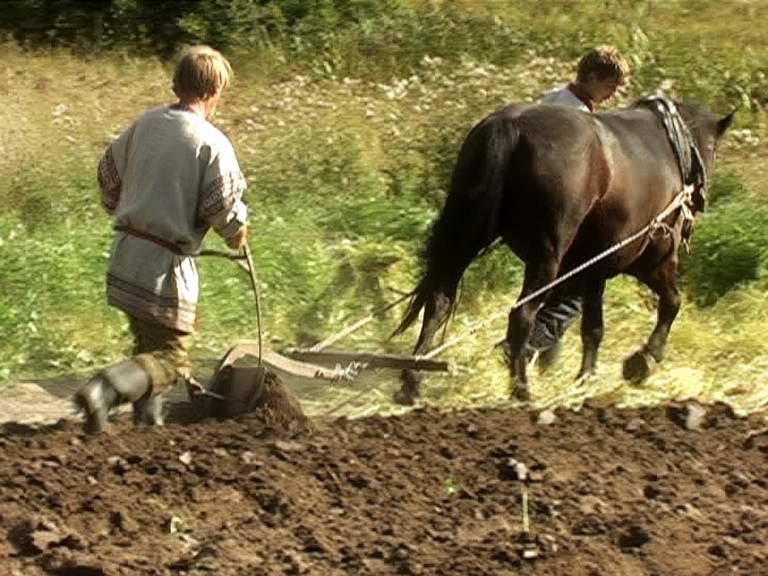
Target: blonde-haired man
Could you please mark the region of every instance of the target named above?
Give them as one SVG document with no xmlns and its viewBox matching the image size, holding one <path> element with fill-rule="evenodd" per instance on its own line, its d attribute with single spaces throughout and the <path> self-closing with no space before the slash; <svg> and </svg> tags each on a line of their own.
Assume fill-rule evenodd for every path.
<svg viewBox="0 0 768 576">
<path fill-rule="evenodd" d="M 566 86 L 552 91 L 543 96 L 539 103 L 573 107 L 589 113 L 594 111 L 598 105 L 610 99 L 627 80 L 630 73 L 629 65 L 623 56 L 613 46 L 599 46 L 588 51 L 578 62 L 576 78 Z M 536 315 L 529 343 L 531 356 L 538 355 L 540 368 L 546 369 L 558 359 L 561 349 L 561 340 L 567 329 L 581 312 L 582 299 L 580 294 L 553 293 Z"/>
<path fill-rule="evenodd" d="M 104 428 L 110 410 L 120 404 L 132 401 L 136 423 L 162 424 L 162 406 L 158 396 L 181 379 L 189 379 L 187 338 L 194 331 L 198 296 L 198 274 L 192 254 L 197 251 L 211 226 L 232 249 L 239 249 L 247 242 L 247 209 L 242 199 L 246 184 L 231 143 L 211 122 L 222 92 L 230 83 L 231 67 L 222 54 L 207 46 L 194 46 L 184 52 L 175 69 L 173 89 L 179 101 L 143 112 L 106 150 L 97 167 L 102 207 L 114 218 L 116 234 L 112 246 L 107 275 L 107 302 L 127 314 L 134 341 L 134 356 L 101 370 L 75 394 L 74 403 L 84 413 L 86 431 L 97 432 Z"/>
</svg>

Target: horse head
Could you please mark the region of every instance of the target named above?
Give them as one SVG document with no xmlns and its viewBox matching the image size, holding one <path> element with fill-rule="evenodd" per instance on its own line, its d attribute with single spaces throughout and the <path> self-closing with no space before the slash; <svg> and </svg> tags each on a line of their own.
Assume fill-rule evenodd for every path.
<svg viewBox="0 0 768 576">
<path fill-rule="evenodd" d="M 708 182 L 712 174 L 718 146 L 724 135 L 733 122 L 735 110 L 723 117 L 719 117 L 703 106 L 696 104 L 688 104 L 678 103 L 677 108 L 691 135 L 693 142 L 694 155 L 698 153 L 704 174 L 704 182 Z"/>
</svg>

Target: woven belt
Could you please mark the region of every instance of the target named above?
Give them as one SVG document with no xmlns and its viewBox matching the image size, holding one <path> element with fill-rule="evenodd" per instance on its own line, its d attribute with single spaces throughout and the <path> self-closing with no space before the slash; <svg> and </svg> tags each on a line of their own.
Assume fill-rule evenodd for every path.
<svg viewBox="0 0 768 576">
<path fill-rule="evenodd" d="M 115 225 L 114 230 L 136 237 L 147 240 L 165 248 L 178 255 L 185 255 L 181 248 L 176 244 L 154 235 L 146 232 L 137 230 L 129 226 L 123 225 Z"/>
</svg>

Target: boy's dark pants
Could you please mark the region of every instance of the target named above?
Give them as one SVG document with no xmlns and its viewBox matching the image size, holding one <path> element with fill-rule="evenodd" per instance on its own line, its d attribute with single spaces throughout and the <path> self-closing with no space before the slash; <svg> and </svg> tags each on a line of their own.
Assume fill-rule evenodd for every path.
<svg viewBox="0 0 768 576">
<path fill-rule="evenodd" d="M 155 396 L 169 390 L 181 379 L 187 380 L 190 376 L 190 371 L 188 355 L 189 333 L 181 332 L 154 322 L 139 319 L 129 315 L 130 329 L 134 337 L 134 355 L 132 359 L 143 368 L 148 375 L 151 383 L 151 395 Z"/>
</svg>

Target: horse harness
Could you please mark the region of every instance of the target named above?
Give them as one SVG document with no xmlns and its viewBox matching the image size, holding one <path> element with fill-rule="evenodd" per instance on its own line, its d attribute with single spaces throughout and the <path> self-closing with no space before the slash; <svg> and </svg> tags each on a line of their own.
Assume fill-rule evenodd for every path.
<svg viewBox="0 0 768 576">
<path fill-rule="evenodd" d="M 639 103 L 646 106 L 656 113 L 665 129 L 666 133 L 679 167 L 683 186 L 679 217 L 683 217 L 683 224 L 681 230 L 681 240 L 687 251 L 689 239 L 693 229 L 694 214 L 704 210 L 706 201 L 706 192 L 708 185 L 708 180 L 702 156 L 690 132 L 673 101 L 667 98 L 659 96 L 642 98 Z M 666 233 L 671 233 L 671 228 L 657 221 L 657 226 L 652 232 L 662 229 Z"/>
</svg>

